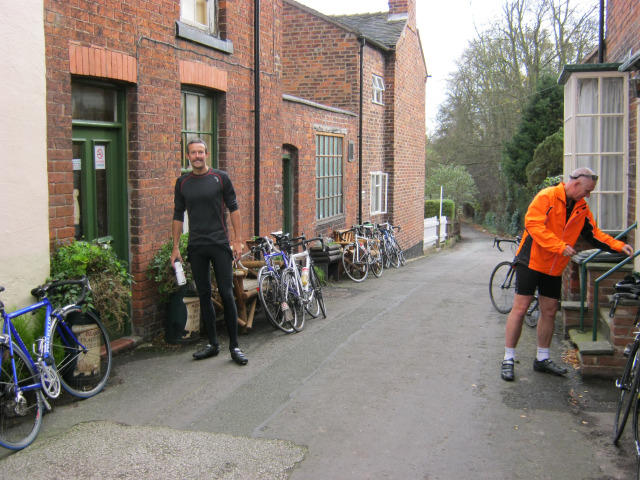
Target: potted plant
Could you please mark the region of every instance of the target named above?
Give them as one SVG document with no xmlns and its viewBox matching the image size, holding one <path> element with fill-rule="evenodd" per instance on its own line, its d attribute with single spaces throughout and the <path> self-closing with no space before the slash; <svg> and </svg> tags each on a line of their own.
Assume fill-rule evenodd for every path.
<svg viewBox="0 0 640 480">
<path fill-rule="evenodd" d="M 114 250 L 108 244 L 75 240 L 69 243 L 58 245 L 51 257 L 50 276 L 50 281 L 77 278 L 87 274 L 92 290 L 87 296 L 84 307 L 96 311 L 107 328 L 120 334 L 124 333 L 130 316 L 131 285 L 133 281 L 133 277 L 128 271 L 126 264 L 118 258 Z M 50 294 L 50 299 L 53 304 L 62 306 L 74 302 L 80 293 L 80 286 L 76 285 L 58 289 Z"/>
<path fill-rule="evenodd" d="M 175 271 L 171 261 L 171 255 L 174 243 L 170 240 L 164 243 L 155 254 L 147 268 L 147 277 L 153 280 L 157 285 L 161 304 L 166 305 L 165 328 L 165 340 L 169 343 L 175 344 L 190 343 L 199 339 L 201 324 L 199 300 L 194 282 L 190 264 L 185 261 L 183 268 L 186 279 L 186 285 L 179 286 L 176 280 Z M 181 257 L 185 260 L 187 256 L 188 232 L 181 235 L 179 246 Z M 212 270 L 212 283 L 214 279 Z"/>
<path fill-rule="evenodd" d="M 157 284 L 158 288 L 160 303 L 165 304 L 169 302 L 171 296 L 180 292 L 184 294 L 196 292 L 192 272 L 189 263 L 183 264 L 184 273 L 187 281 L 183 287 L 177 284 L 174 267 L 171 263 L 171 255 L 173 247 L 173 241 L 168 241 L 163 244 L 153 257 L 147 268 L 147 278 L 151 279 Z M 184 261 L 187 255 L 188 232 L 181 235 L 179 246 L 180 253 Z"/>
</svg>

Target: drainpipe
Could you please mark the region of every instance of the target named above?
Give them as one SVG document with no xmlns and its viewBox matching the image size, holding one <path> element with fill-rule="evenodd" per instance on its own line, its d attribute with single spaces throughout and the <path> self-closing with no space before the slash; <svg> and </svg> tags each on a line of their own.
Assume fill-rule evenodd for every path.
<svg viewBox="0 0 640 480">
<path fill-rule="evenodd" d="M 598 63 L 604 63 L 604 38 L 605 16 L 605 0 L 600 0 L 599 29 L 598 57 Z"/>
<path fill-rule="evenodd" d="M 255 100 L 254 121 L 254 184 L 254 236 L 260 236 L 260 148 L 261 144 L 260 129 L 261 124 L 260 121 L 260 48 L 260 0 L 255 0 L 254 15 L 254 86 L 255 90 L 254 95 Z"/>
<path fill-rule="evenodd" d="M 359 159 L 358 160 L 358 224 L 362 225 L 362 177 L 363 161 L 362 157 L 363 147 L 363 98 L 364 64 L 363 58 L 364 54 L 364 48 L 366 41 L 363 35 L 358 38 L 360 42 L 360 81 L 359 104 L 359 121 L 358 144 Z"/>
</svg>

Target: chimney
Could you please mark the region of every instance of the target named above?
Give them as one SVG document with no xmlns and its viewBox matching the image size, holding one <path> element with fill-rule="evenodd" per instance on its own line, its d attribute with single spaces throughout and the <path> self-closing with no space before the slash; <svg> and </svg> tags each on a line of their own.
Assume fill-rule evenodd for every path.
<svg viewBox="0 0 640 480">
<path fill-rule="evenodd" d="M 389 8 L 389 20 L 398 20 L 406 17 L 408 25 L 415 27 L 416 25 L 416 0 L 388 0 Z"/>
</svg>

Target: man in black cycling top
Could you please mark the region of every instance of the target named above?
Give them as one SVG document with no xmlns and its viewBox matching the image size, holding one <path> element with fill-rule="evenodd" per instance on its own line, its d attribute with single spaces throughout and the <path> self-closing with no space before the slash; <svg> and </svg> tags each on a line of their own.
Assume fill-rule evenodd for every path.
<svg viewBox="0 0 640 480">
<path fill-rule="evenodd" d="M 247 365 L 248 359 L 238 346 L 237 320 L 238 316 L 233 291 L 233 259 L 240 256 L 242 251 L 241 238 L 241 221 L 234 187 L 227 173 L 207 166 L 206 161 L 209 155 L 207 146 L 202 139 L 196 138 L 187 144 L 187 155 L 193 171 L 178 177 L 175 185 L 174 212 L 172 226 L 173 248 L 171 259 L 172 266 L 178 260 L 182 261 L 179 249 L 179 243 L 183 228 L 185 209 L 188 213 L 189 227 L 189 236 L 187 252 L 199 298 L 202 317 L 209 337 L 209 344 L 192 355 L 198 360 L 218 355 L 220 349 L 215 324 L 215 312 L 212 300 L 211 266 L 213 266 L 218 290 L 224 307 L 224 315 L 229 337 L 229 346 L 232 359 L 239 365 Z M 229 210 L 233 231 L 231 239 L 225 221 L 225 208 Z"/>
</svg>

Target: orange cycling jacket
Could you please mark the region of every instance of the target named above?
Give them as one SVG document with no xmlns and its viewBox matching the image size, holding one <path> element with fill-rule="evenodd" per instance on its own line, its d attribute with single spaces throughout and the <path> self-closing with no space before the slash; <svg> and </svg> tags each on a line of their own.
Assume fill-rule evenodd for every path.
<svg viewBox="0 0 640 480">
<path fill-rule="evenodd" d="M 563 182 L 558 185 L 546 188 L 539 192 L 531 203 L 525 217 L 525 231 L 517 255 L 517 261 L 533 270 L 553 276 L 560 276 L 571 258 L 562 255 L 567 245 L 574 247 L 580 235 L 594 247 L 610 252 L 620 252 L 625 244 L 598 229 L 585 199 L 577 201 L 568 220 L 566 213 L 566 194 Z"/>
</svg>

